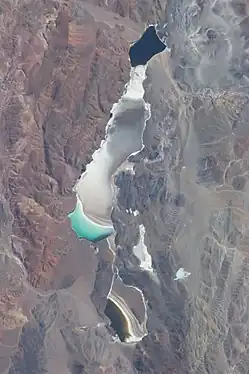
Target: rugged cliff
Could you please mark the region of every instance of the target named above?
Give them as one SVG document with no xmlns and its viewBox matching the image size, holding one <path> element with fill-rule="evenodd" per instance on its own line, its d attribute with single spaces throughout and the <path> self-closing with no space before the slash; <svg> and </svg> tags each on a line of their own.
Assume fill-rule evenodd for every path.
<svg viewBox="0 0 249 374">
<path fill-rule="evenodd" d="M 246 373 L 248 369 L 248 221 L 248 8 L 243 2 L 202 1 L 168 2 L 158 0 L 116 1 L 13 1 L 1 0 L 0 5 L 0 188 L 1 267 L 0 314 L 1 347 L 0 371 L 8 373 L 105 373 L 190 373 Z M 135 171 L 122 171 L 114 181 L 119 188 L 118 200 L 112 218 L 116 232 L 114 266 L 125 283 L 141 289 L 147 302 L 148 336 L 132 348 L 114 342 L 111 336 L 112 330 L 99 325 L 100 320 L 107 322 L 104 312 L 113 274 L 113 256 L 105 240 L 94 249 L 87 241 L 77 239 L 69 224 L 67 214 L 75 205 L 74 185 L 103 138 L 112 105 L 118 101 L 129 78 L 130 66 L 128 56 L 130 43 L 138 39 L 147 24 L 167 18 L 170 50 L 153 59 L 149 65 L 145 85 L 145 100 L 151 103 L 151 116 L 144 134 L 145 149 L 131 158 Z M 139 241 L 139 224 L 145 227 L 145 243 L 152 258 L 154 277 L 139 267 L 132 249 Z M 184 281 L 174 281 L 175 273 L 182 265 L 192 274 Z"/>
<path fill-rule="evenodd" d="M 10 333 L 31 318 L 31 306 L 36 304 L 36 290 L 52 290 L 71 286 L 79 274 L 84 274 L 87 289 L 91 272 L 95 273 L 93 251 L 86 242 L 79 242 L 69 225 L 67 214 L 75 205 L 75 197 L 72 191 L 73 186 L 103 138 L 111 107 L 118 100 L 129 77 L 130 68 L 128 58 L 129 42 L 138 37 L 146 22 L 157 18 L 165 4 L 157 4 L 128 2 L 94 2 L 86 4 L 80 1 L 48 1 L 1 1 L 0 6 L 1 39 L 0 44 L 0 117 L 1 145 L 0 149 L 2 222 L 2 260 L 7 283 L 2 282 L 1 312 L 3 316 L 2 330 L 4 339 L 10 339 L 6 331 Z M 8 366 L 8 351 L 1 370 Z M 16 266 L 16 279 L 12 280 L 12 268 Z M 18 333 L 10 341 L 18 343 Z M 3 317 L 7 312 L 8 321 Z M 5 265 L 12 261 L 13 265 Z"/>
</svg>

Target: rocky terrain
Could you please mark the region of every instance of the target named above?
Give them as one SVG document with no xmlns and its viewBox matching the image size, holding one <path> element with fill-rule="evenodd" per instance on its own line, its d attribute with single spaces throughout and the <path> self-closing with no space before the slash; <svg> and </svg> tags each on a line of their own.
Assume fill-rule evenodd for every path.
<svg viewBox="0 0 249 374">
<path fill-rule="evenodd" d="M 248 263 L 248 52 L 248 5 L 242 1 L 222 2 L 201 1 L 167 2 L 158 0 L 116 1 L 24 1 L 0 0 L 0 191 L 1 265 L 0 316 L 0 371 L 8 374 L 55 373 L 133 373 L 246 374 L 248 370 Z M 89 243 L 77 239 L 68 222 L 67 214 L 75 205 L 73 186 L 103 138 L 111 107 L 120 97 L 129 78 L 129 43 L 137 39 L 146 25 L 159 20 L 167 20 L 171 53 L 166 52 L 150 61 L 147 73 L 145 100 L 151 103 L 151 116 L 144 134 L 145 149 L 131 158 L 136 173 L 122 172 L 115 178 L 119 190 L 118 203 L 113 212 L 113 220 L 116 232 L 116 253 L 115 264 L 123 281 L 142 290 L 148 306 L 148 335 L 133 348 L 112 342 L 110 331 L 97 325 L 101 319 L 106 321 L 104 314 L 106 299 L 112 279 L 112 255 L 105 240 L 101 243 L 97 255 Z M 139 224 L 143 224 L 146 230 L 145 241 L 160 283 L 156 283 L 139 267 L 132 250 L 138 241 Z M 172 280 L 181 266 L 190 271 L 192 275 L 182 283 Z M 128 213 L 128 209 L 139 211 L 138 217 Z"/>
<path fill-rule="evenodd" d="M 113 215 L 117 233 L 116 243 L 119 249 L 117 264 L 124 282 L 138 286 L 143 292 L 148 301 L 149 333 L 136 348 L 133 362 L 139 373 L 248 373 L 248 305 L 245 296 L 248 292 L 248 203 L 248 129 L 246 117 L 248 112 L 248 84 L 246 63 L 248 56 L 248 9 L 244 3 L 195 2 L 168 2 L 168 21 L 170 56 L 162 55 L 161 62 L 153 61 L 148 70 L 152 85 L 148 84 L 145 97 L 152 105 L 152 115 L 145 134 L 145 150 L 131 160 L 135 162 L 135 175 L 125 172 L 117 177 L 117 184 L 120 189 L 119 203 Z M 137 219 L 126 213 L 126 209 L 139 210 L 138 222 L 144 224 L 147 233 L 145 241 L 160 281 L 160 288 L 150 282 L 145 273 L 137 271 L 131 250 L 137 241 L 137 232 L 131 232 L 131 226 L 137 225 Z M 182 266 L 192 273 L 184 283 L 173 281 L 175 272 Z"/>
<path fill-rule="evenodd" d="M 0 1 L 1 43 L 0 71 L 1 145 L 0 149 L 1 175 L 1 264 L 2 269 L 1 282 L 1 333 L 3 345 L 1 351 L 1 373 L 8 369 L 8 357 L 14 353 L 19 337 L 20 329 L 29 319 L 29 324 L 25 327 L 18 350 L 14 357 L 12 370 L 22 372 L 40 372 L 38 360 L 19 368 L 19 357 L 32 355 L 31 348 L 25 348 L 31 332 L 35 337 L 34 315 L 29 313 L 36 303 L 39 292 L 69 288 L 83 274 L 86 293 L 90 294 L 93 287 L 91 278 L 95 279 L 96 259 L 92 249 L 87 242 L 79 242 L 72 231 L 66 216 L 75 203 L 72 187 L 102 139 L 112 104 L 118 100 L 128 79 L 130 66 L 128 61 L 129 41 L 138 36 L 144 22 L 157 18 L 163 4 L 159 4 L 158 9 L 148 3 L 145 8 L 142 4 L 118 2 L 84 4 L 79 1 L 52 2 Z M 123 18 L 131 18 L 131 26 L 136 28 L 126 34 Z M 111 25 L 106 22 L 105 15 L 110 15 Z M 108 258 L 103 250 L 104 262 L 108 263 Z M 95 302 L 96 306 L 101 298 L 100 294 Z M 41 338 L 38 349 L 43 349 Z M 99 262 L 101 268 L 102 261 L 100 257 Z M 106 279 L 106 290 L 109 287 Z"/>
<path fill-rule="evenodd" d="M 52 272 L 61 255 L 66 253 L 75 244 L 74 235 L 69 228 L 66 215 L 72 205 L 72 186 L 93 151 L 100 143 L 112 103 L 118 98 L 128 77 L 129 66 L 127 56 L 128 44 L 118 32 L 112 33 L 108 26 L 98 24 L 90 14 L 83 17 L 79 16 L 80 21 L 70 15 L 73 10 L 50 2 L 46 4 L 33 3 L 20 5 L 20 9 L 11 4 L 5 4 L 2 17 L 3 36 L 1 40 L 3 53 L 1 67 L 2 88 L 1 129 L 3 178 L 6 186 L 4 193 L 14 217 L 13 226 L 13 234 L 25 243 L 22 256 L 29 275 L 29 280 L 32 285 L 42 287 L 52 279 Z"/>
</svg>

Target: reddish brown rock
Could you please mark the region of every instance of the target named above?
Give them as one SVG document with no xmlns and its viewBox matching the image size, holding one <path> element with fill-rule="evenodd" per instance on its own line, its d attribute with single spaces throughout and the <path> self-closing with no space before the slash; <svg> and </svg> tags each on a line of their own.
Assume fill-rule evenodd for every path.
<svg viewBox="0 0 249 374">
<path fill-rule="evenodd" d="M 6 352 L 6 358 L 11 355 L 14 369 L 19 368 L 23 372 L 30 370 L 29 358 L 34 356 L 34 371 L 39 366 L 39 359 L 46 361 L 43 357 L 43 349 L 48 343 L 44 342 L 45 328 L 53 332 L 53 324 L 57 317 L 61 321 L 68 344 L 74 339 L 69 332 L 81 325 L 75 316 L 77 308 L 71 303 L 67 319 L 63 313 L 62 302 L 56 292 L 43 298 L 42 293 L 36 295 L 40 302 L 39 306 L 30 311 L 33 300 L 25 299 L 26 291 L 32 289 L 43 292 L 69 288 L 83 273 L 84 283 L 84 293 L 92 294 L 92 300 L 99 312 L 103 309 L 112 278 L 112 257 L 103 252 L 97 271 L 96 259 L 86 242 L 77 240 L 66 216 L 75 207 L 75 196 L 71 189 L 103 138 L 112 105 L 118 101 L 129 78 L 130 67 L 128 58 L 129 42 L 136 39 L 144 25 L 158 19 L 164 6 L 164 1 L 159 1 L 158 6 L 140 1 L 91 1 L 92 11 L 83 11 L 84 3 L 77 1 L 21 0 L 17 4 L 10 0 L 1 3 L 0 26 L 1 31 L 0 48 L 0 172 L 1 176 L 0 193 L 9 203 L 9 215 L 14 217 L 8 229 L 3 221 L 3 232 L 7 233 L 9 247 L 25 266 L 27 274 L 21 277 L 16 270 L 16 283 L 9 279 L 10 270 L 7 265 L 5 269 L 7 280 L 0 293 L 0 332 L 17 331 L 15 345 L 18 341 L 20 329 L 25 324 L 16 353 Z M 112 346 L 108 346 L 109 333 L 101 342 L 101 330 L 95 333 L 93 328 L 86 341 L 86 346 L 91 342 L 90 353 L 89 374 L 96 372 L 115 373 L 132 373 L 132 362 L 119 355 L 116 361 L 112 358 Z M 167 338 L 167 333 L 163 331 L 160 336 L 153 337 L 145 342 L 145 346 L 137 350 L 134 359 L 153 366 L 150 356 L 154 354 L 161 339 L 167 348 L 160 350 L 164 355 L 170 349 Z M 79 294 L 78 300 L 81 311 L 84 301 Z M 85 363 L 75 362 L 75 367 L 83 368 Z M 44 321 L 34 314 L 44 313 Z M 106 15 L 110 16 L 111 22 L 106 22 Z M 6 344 L 9 337 L 3 336 Z M 101 358 L 102 364 L 95 363 Z"/>
<path fill-rule="evenodd" d="M 75 236 L 69 229 L 69 224 L 66 218 L 68 211 L 73 208 L 75 200 L 72 189 L 76 179 L 79 175 L 83 164 L 87 162 L 102 139 L 112 104 L 118 100 L 127 81 L 129 72 L 128 53 L 128 44 L 122 37 L 118 29 L 111 30 L 109 26 L 97 23 L 91 15 L 86 13 L 83 17 L 74 17 L 69 7 L 62 7 L 56 2 L 47 2 L 43 7 L 39 1 L 25 4 L 19 3 L 19 8 L 13 9 L 9 1 L 3 9 L 3 19 L 4 29 L 1 46 L 4 56 L 1 72 L 3 79 L 1 94 L 4 98 L 1 113 L 3 153 L 6 158 L 4 172 L 6 180 L 5 189 L 14 216 L 13 234 L 25 241 L 23 260 L 27 268 L 31 285 L 43 287 L 45 279 L 49 282 L 52 270 L 60 259 L 59 253 L 63 241 L 69 242 Z M 69 237 L 60 239 L 66 233 Z"/>
</svg>

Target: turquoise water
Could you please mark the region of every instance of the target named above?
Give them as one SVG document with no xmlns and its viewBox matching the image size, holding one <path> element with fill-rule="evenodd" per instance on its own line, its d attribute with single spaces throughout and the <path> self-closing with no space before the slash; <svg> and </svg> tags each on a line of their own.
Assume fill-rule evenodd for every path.
<svg viewBox="0 0 249 374">
<path fill-rule="evenodd" d="M 77 202 L 74 211 L 68 214 L 68 218 L 69 218 L 71 222 L 71 226 L 73 230 L 79 238 L 84 238 L 90 241 L 95 242 L 99 241 L 106 238 L 114 232 L 114 230 L 112 227 L 102 226 L 95 223 L 90 220 L 84 213 L 81 201 L 77 197 Z"/>
</svg>

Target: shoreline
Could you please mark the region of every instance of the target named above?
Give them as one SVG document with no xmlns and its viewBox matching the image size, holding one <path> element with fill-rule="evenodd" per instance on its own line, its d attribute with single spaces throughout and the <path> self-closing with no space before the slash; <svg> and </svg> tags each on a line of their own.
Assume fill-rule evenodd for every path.
<svg viewBox="0 0 249 374">
<path fill-rule="evenodd" d="M 116 202 L 116 198 L 118 190 L 114 182 L 115 175 L 123 169 L 124 169 L 130 156 L 137 154 L 144 148 L 143 139 L 143 135 L 147 122 L 151 116 L 150 108 L 150 104 L 145 102 L 143 98 L 144 94 L 144 90 L 143 83 L 147 77 L 146 73 L 147 65 L 143 66 L 131 67 L 130 76 L 130 80 L 125 85 L 123 94 L 117 103 L 114 103 L 110 112 L 112 116 L 108 121 L 106 126 L 104 139 L 100 142 L 100 147 L 93 153 L 91 162 L 87 165 L 85 170 L 75 184 L 73 190 L 76 194 L 77 201 L 75 209 L 80 209 L 81 214 L 85 219 L 89 225 L 95 225 L 96 229 L 100 229 L 114 231 L 111 219 L 111 214 Z M 120 161 L 115 159 L 115 154 L 111 154 L 107 147 L 119 147 L 115 142 L 123 131 L 126 137 L 132 136 L 134 131 L 136 131 L 138 145 L 128 143 L 128 148 L 133 147 L 133 151 L 128 150 L 122 144 L 120 154 L 118 154 Z M 122 118 L 132 110 L 139 110 L 139 127 L 135 126 L 128 129 L 122 125 Z M 101 204 L 102 213 L 98 214 L 98 209 L 94 210 L 94 202 L 99 207 L 98 203 Z M 70 218 L 77 216 L 75 210 L 67 216 Z M 99 177 L 94 186 L 94 182 L 95 176 Z M 104 191 L 105 194 L 102 199 L 100 193 Z M 76 225 L 74 223 L 74 230 L 77 234 Z M 90 206 L 86 205 L 89 200 Z M 115 170 L 113 170 L 115 163 L 116 165 Z M 95 199 L 94 192 L 97 193 Z M 118 119 L 121 121 L 119 125 Z M 143 122 L 141 126 L 141 119 Z"/>
</svg>

